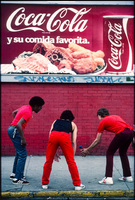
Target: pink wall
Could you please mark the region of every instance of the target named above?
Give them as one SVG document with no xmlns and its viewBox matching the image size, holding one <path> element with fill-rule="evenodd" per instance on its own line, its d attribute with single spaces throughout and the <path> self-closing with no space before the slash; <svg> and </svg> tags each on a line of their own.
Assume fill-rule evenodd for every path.
<svg viewBox="0 0 135 200">
<path fill-rule="evenodd" d="M 32 117 L 25 130 L 24 134 L 27 141 L 27 149 L 28 155 L 45 155 L 46 151 L 49 130 L 52 122 L 57 118 L 58 118 L 63 110 L 68 109 L 72 110 L 72 111 L 75 116 L 74 122 L 78 125 L 77 151 L 76 155 L 79 155 L 79 145 L 86 147 L 95 139 L 97 128 L 99 122 L 96 113 L 98 109 L 102 107 L 106 107 L 110 112 L 110 114 L 118 114 L 127 122 L 132 126 L 134 122 L 134 87 L 131 83 L 130 85 L 126 84 L 68 84 L 49 84 L 43 83 L 39 84 L 33 83 L 2 83 L 1 86 L 1 145 L 2 143 L 1 152 L 2 156 L 14 155 L 15 151 L 13 145 L 8 136 L 7 131 L 9 125 L 12 120 L 12 111 L 25 104 L 28 104 L 29 99 L 33 96 L 38 95 L 45 99 L 45 105 L 39 114 L 33 113 L 33 117 Z M 101 143 L 94 149 L 91 155 L 105 155 L 107 147 L 114 136 L 114 133 L 104 132 Z M 129 155 L 133 155 L 133 150 L 130 145 L 128 152 Z"/>
</svg>

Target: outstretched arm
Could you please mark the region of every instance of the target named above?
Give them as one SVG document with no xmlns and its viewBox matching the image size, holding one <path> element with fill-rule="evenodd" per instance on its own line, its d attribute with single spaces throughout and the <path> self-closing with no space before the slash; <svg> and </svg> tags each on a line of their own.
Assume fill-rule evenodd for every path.
<svg viewBox="0 0 135 200">
<path fill-rule="evenodd" d="M 49 134 L 49 137 L 53 128 L 53 126 L 56 120 L 52 123 Z"/>
<path fill-rule="evenodd" d="M 81 155 L 84 156 L 88 155 L 93 148 L 97 146 L 100 142 L 101 141 L 102 133 L 97 133 L 97 137 L 96 138 L 88 148 L 85 148 L 81 150 Z"/>
<path fill-rule="evenodd" d="M 21 138 L 21 145 L 26 146 L 27 143 L 26 142 L 23 132 L 22 126 L 25 122 L 25 121 L 22 117 L 18 122 L 16 126 Z"/>
<path fill-rule="evenodd" d="M 73 130 L 71 137 L 71 141 L 74 153 L 74 156 L 76 151 L 76 146 L 77 132 L 77 127 L 75 123 L 73 121 L 72 123 L 72 132 Z"/>
</svg>

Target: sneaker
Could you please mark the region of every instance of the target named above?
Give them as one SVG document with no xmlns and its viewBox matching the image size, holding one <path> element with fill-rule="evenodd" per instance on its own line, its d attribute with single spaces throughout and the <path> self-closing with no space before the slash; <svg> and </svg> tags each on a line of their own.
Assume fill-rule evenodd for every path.
<svg viewBox="0 0 135 200">
<path fill-rule="evenodd" d="M 10 179 L 14 179 L 15 178 L 15 174 L 13 173 L 11 173 L 10 178 Z"/>
<path fill-rule="evenodd" d="M 48 189 L 48 185 L 42 185 L 43 190 L 44 189 Z"/>
<path fill-rule="evenodd" d="M 12 182 L 14 184 L 19 184 L 28 185 L 29 183 L 29 182 L 23 179 L 18 179 L 14 178 Z"/>
<path fill-rule="evenodd" d="M 113 184 L 113 180 L 112 177 L 105 177 L 100 181 L 97 183 L 101 184 Z"/>
<path fill-rule="evenodd" d="M 128 176 L 130 177 L 122 177 L 117 180 L 122 181 L 133 182 L 133 180 L 132 176 Z"/>
<path fill-rule="evenodd" d="M 75 190 L 79 191 L 80 190 L 84 189 L 85 187 L 86 186 L 82 184 L 79 186 L 75 186 Z"/>
<path fill-rule="evenodd" d="M 15 174 L 13 173 L 11 173 L 10 178 L 10 179 L 14 179 L 15 178 Z M 21 178 L 26 179 L 26 177 L 24 176 Z"/>
</svg>

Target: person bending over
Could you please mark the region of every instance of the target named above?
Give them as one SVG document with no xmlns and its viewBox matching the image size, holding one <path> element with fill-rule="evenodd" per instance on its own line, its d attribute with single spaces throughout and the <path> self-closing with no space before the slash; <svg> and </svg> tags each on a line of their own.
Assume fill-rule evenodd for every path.
<svg viewBox="0 0 135 200">
<path fill-rule="evenodd" d="M 24 130 L 26 126 L 32 115 L 32 112 L 38 113 L 42 108 L 42 107 L 45 103 L 43 99 L 42 98 L 38 96 L 35 96 L 31 98 L 29 102 L 29 105 L 24 105 L 16 110 L 12 113 L 14 119 L 8 128 L 8 134 L 10 138 L 13 143 L 16 150 L 16 155 L 14 161 L 12 173 L 10 176 L 10 179 L 12 179 L 13 184 L 24 184 L 26 185 L 30 183 L 25 179 L 24 175 L 25 161 L 26 163 L 27 153 L 26 146 L 27 144 L 24 135 Z"/>
<path fill-rule="evenodd" d="M 75 186 L 75 190 L 80 190 L 86 187 L 81 183 L 78 170 L 76 163 L 74 159 L 74 157 L 76 150 L 77 129 L 76 123 L 72 122 L 74 120 L 74 116 L 70 110 L 66 110 L 64 111 L 63 111 L 60 117 L 60 119 L 55 120 L 52 125 L 51 128 L 49 135 L 49 139 L 47 147 L 46 156 L 46 161 L 43 168 L 42 185 L 43 190 L 48 188 L 49 180 L 49 179 L 52 167 L 53 159 L 57 161 L 59 161 L 59 156 L 56 152 L 59 146 L 60 146 L 66 159 L 70 173 L 72 178 L 73 184 Z M 69 135 L 69 134 L 71 131 L 71 141 Z"/>
<path fill-rule="evenodd" d="M 102 108 L 97 111 L 97 115 L 100 121 L 97 132 L 97 136 L 96 138 L 88 148 L 85 148 L 81 149 L 81 155 L 84 156 L 88 155 L 95 146 L 100 143 L 103 131 L 106 130 L 115 133 L 115 137 L 114 138 L 111 142 L 108 148 L 106 155 L 106 168 L 105 177 L 100 181 L 98 182 L 101 184 L 113 184 L 113 180 L 112 176 L 113 172 L 113 157 L 118 148 L 119 149 L 119 153 L 121 160 L 123 171 L 123 177 L 119 178 L 120 181 L 125 181 L 132 182 L 133 180 L 131 173 L 129 162 L 127 155 L 127 151 L 129 146 L 133 140 L 134 134 L 133 128 L 123 120 L 120 116 L 116 115 L 109 115 L 109 111 L 105 108 Z"/>
</svg>

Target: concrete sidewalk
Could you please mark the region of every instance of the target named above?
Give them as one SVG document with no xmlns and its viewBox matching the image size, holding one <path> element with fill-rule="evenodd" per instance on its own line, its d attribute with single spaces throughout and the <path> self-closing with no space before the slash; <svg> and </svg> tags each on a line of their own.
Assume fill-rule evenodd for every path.
<svg viewBox="0 0 135 200">
<path fill-rule="evenodd" d="M 75 158 L 78 168 L 80 176 L 82 183 L 87 187 L 82 191 L 75 191 L 74 188 L 65 158 L 66 157 L 62 156 L 60 162 L 54 162 L 53 165 L 51 174 L 50 179 L 49 187 L 46 191 L 42 189 L 42 184 L 41 180 L 42 180 L 43 167 L 45 160 L 45 156 L 28 156 L 27 159 L 25 169 L 25 173 L 26 179 L 31 183 L 28 185 L 22 185 L 20 184 L 16 185 L 12 184 L 12 182 L 9 178 L 12 169 L 14 158 L 13 156 L 9 157 L 1 157 L 1 194 L 3 199 L 16 198 L 22 198 L 29 199 L 41 197 L 53 199 L 55 197 L 64 198 L 105 198 L 124 198 L 128 197 L 130 199 L 134 199 L 134 182 L 131 183 L 118 181 L 118 178 L 122 176 L 122 169 L 120 160 L 120 156 L 114 156 L 114 160 L 113 177 L 114 185 L 101 185 L 97 182 L 104 177 L 105 170 L 106 160 L 105 156 L 89 156 L 85 157 L 77 156 Z M 132 175 L 134 179 L 134 156 L 128 156 L 131 168 Z"/>
</svg>

